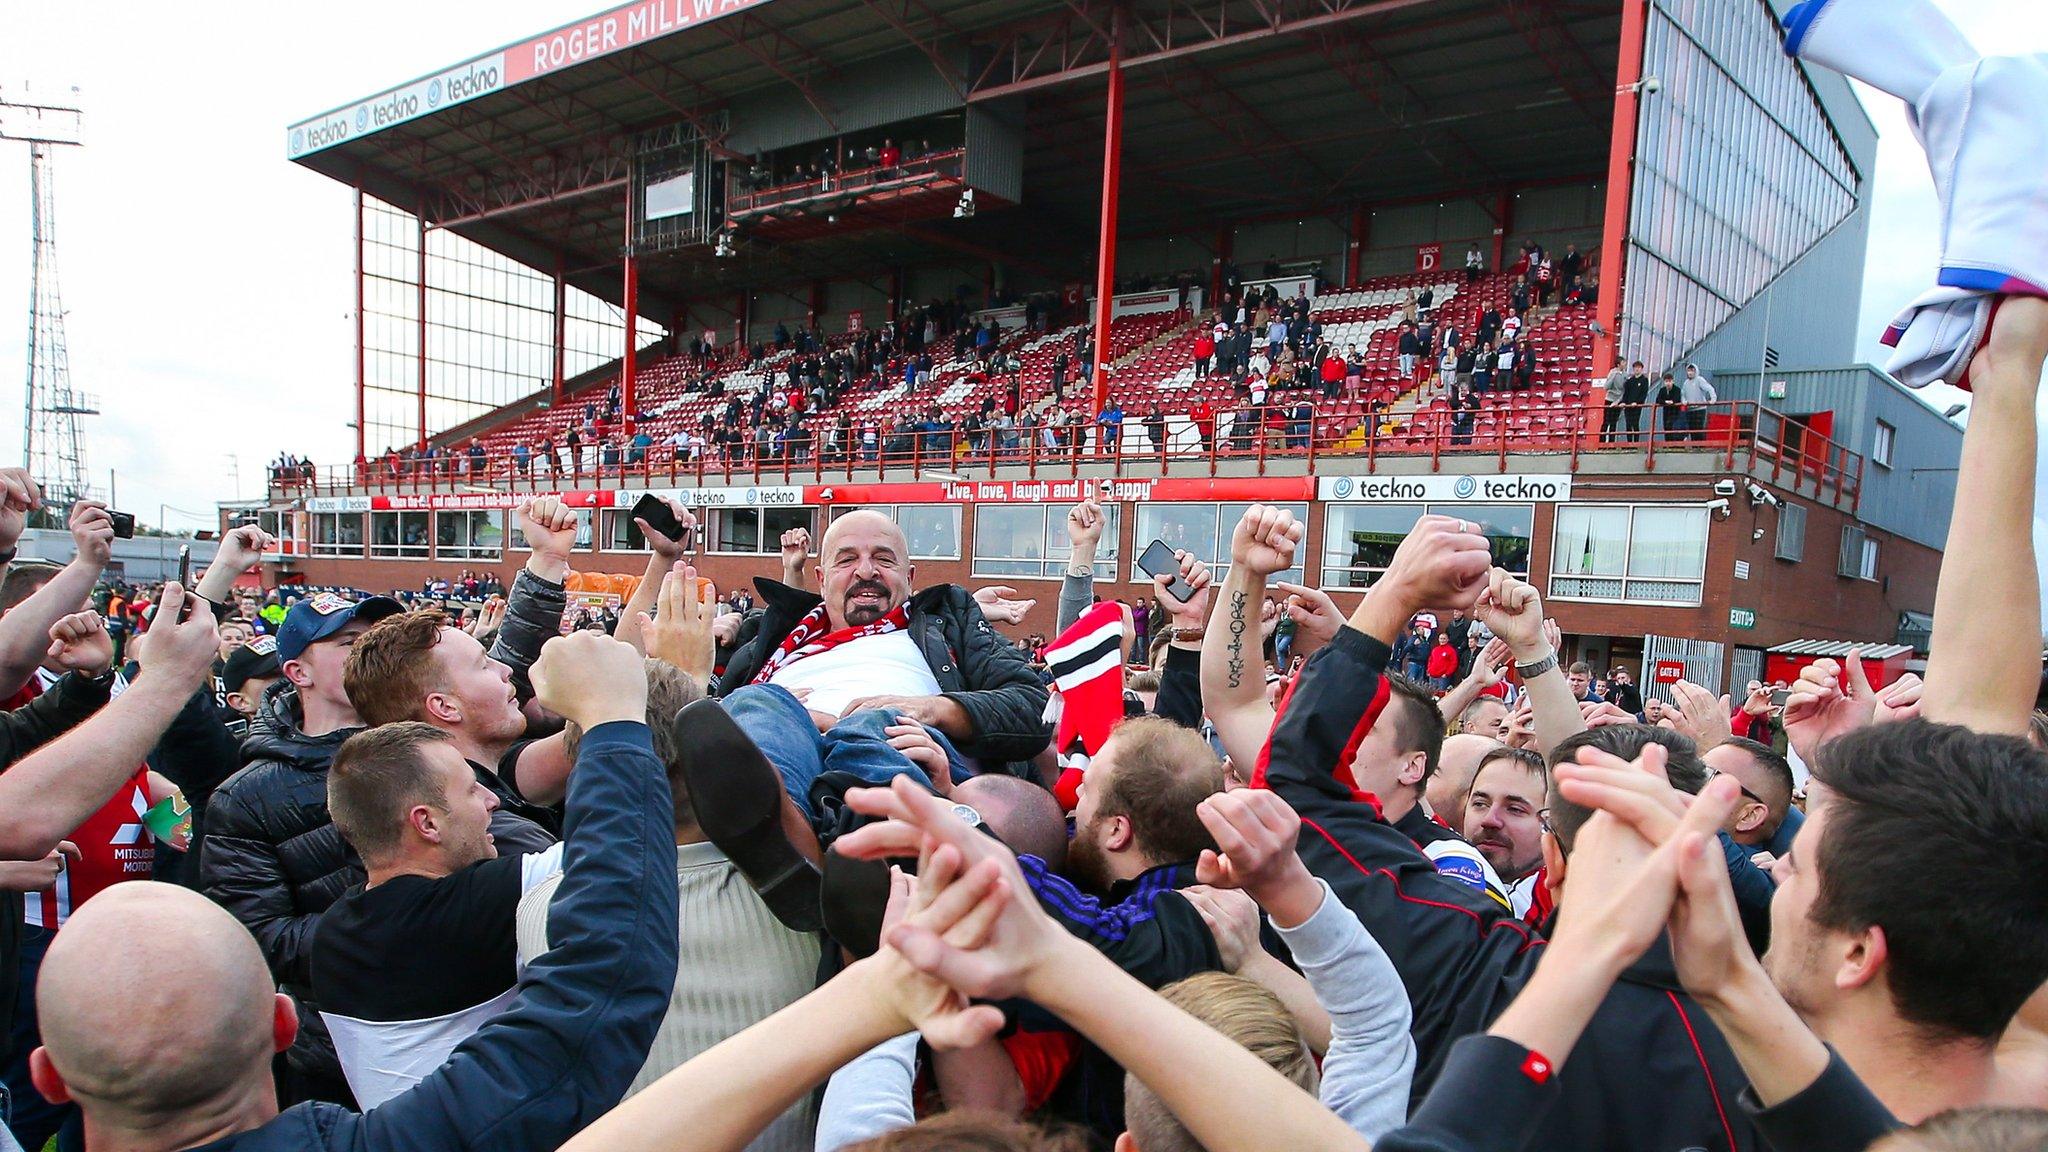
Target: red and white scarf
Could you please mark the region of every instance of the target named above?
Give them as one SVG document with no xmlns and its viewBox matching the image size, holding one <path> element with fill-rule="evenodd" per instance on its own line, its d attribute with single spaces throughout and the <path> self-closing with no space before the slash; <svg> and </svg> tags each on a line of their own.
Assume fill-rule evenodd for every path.
<svg viewBox="0 0 2048 1152">
<path fill-rule="evenodd" d="M 775 673 L 799 660 L 826 652 L 843 644 L 863 638 L 908 630 L 908 604 L 900 605 L 884 616 L 870 623 L 830 632 L 826 607 L 821 603 L 804 616 L 763 664 L 751 683 L 767 683 Z"/>
</svg>

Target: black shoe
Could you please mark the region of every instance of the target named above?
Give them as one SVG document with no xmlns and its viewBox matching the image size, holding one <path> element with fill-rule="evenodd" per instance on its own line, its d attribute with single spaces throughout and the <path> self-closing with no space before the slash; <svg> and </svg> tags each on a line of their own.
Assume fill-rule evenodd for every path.
<svg viewBox="0 0 2048 1152">
<path fill-rule="evenodd" d="M 732 860 L 780 922 L 796 932 L 821 931 L 819 871 L 797 851 L 782 828 L 782 811 L 786 798 L 781 775 L 716 700 L 696 700 L 679 711 L 671 724 L 676 746 L 682 750 L 681 770 L 699 826 L 706 837 Z"/>
<path fill-rule="evenodd" d="M 825 929 L 832 938 L 856 958 L 866 958 L 880 949 L 879 935 L 891 890 L 889 863 L 884 860 L 861 860 L 829 850 L 822 859 L 821 912 Z"/>
</svg>

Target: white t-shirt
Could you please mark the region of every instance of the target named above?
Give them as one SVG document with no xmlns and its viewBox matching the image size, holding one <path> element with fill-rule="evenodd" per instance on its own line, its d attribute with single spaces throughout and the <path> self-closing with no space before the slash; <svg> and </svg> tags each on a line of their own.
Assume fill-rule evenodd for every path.
<svg viewBox="0 0 2048 1152">
<path fill-rule="evenodd" d="M 908 631 L 898 631 L 851 640 L 827 651 L 795 661 L 776 672 L 768 681 L 793 692 L 804 687 L 812 691 L 805 703 L 809 710 L 838 716 L 853 700 L 873 696 L 937 696 L 941 687 Z"/>
</svg>

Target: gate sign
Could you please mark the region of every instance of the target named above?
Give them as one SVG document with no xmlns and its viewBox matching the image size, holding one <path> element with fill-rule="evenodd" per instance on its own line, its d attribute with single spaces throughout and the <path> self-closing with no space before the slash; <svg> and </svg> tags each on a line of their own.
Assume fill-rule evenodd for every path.
<svg viewBox="0 0 2048 1152">
<path fill-rule="evenodd" d="M 1415 272 L 1420 273 L 1436 271 L 1442 267 L 1443 247 L 1441 243 L 1419 244 L 1416 250 Z"/>
<path fill-rule="evenodd" d="M 1655 683 L 1666 685 L 1675 684 L 1684 678 L 1686 670 L 1685 665 L 1682 661 L 1670 660 L 1659 660 L 1655 666 Z"/>
</svg>

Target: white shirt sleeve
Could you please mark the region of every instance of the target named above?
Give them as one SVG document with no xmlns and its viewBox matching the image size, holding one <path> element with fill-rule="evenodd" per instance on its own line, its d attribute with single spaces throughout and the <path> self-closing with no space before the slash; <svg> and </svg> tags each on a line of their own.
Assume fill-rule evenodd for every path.
<svg viewBox="0 0 2048 1152">
<path fill-rule="evenodd" d="M 1370 1142 L 1405 1124 L 1416 1055 L 1410 1032 L 1413 1012 L 1404 986 L 1388 955 L 1350 910 L 1319 880 L 1324 892 L 1322 903 L 1310 919 L 1291 929 L 1276 927 L 1331 1021 L 1332 1042 L 1324 1060 L 1319 1099 Z"/>
</svg>

